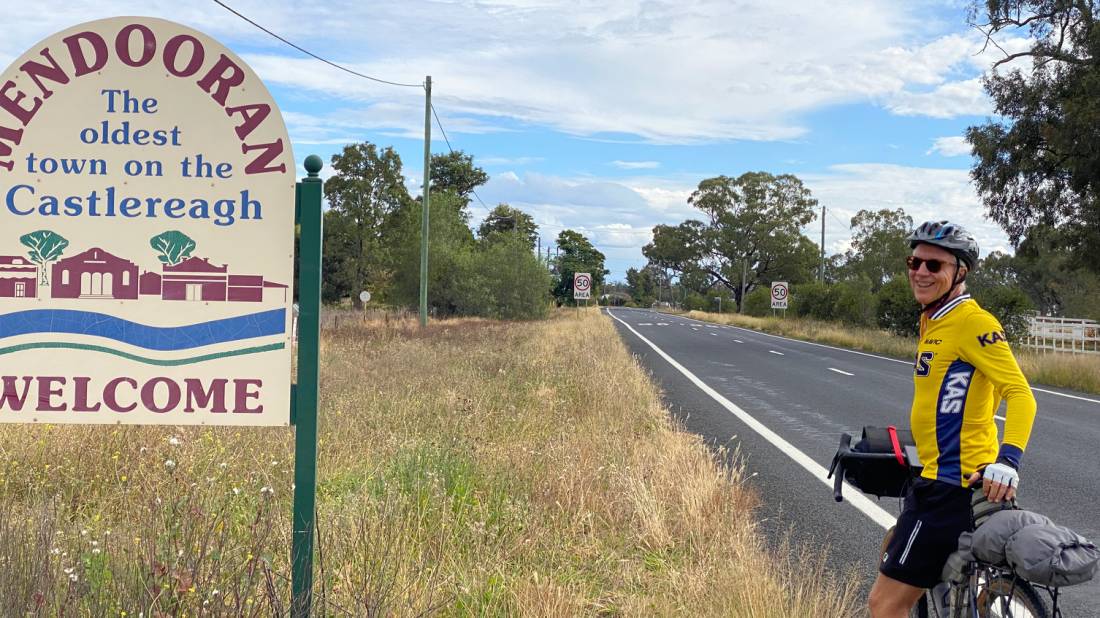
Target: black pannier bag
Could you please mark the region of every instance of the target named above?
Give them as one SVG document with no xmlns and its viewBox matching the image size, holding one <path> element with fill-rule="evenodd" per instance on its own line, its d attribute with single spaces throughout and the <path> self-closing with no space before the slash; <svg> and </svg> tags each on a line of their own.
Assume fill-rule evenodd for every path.
<svg viewBox="0 0 1100 618">
<path fill-rule="evenodd" d="M 886 427 L 863 427 L 862 438 L 850 449 L 851 453 L 847 455 L 842 451 L 846 450 L 844 443 L 837 455 L 845 480 L 864 493 L 881 497 L 902 497 L 912 476 L 905 453 L 907 446 L 912 448 L 916 445 L 909 430 L 899 430 L 892 426 Z M 860 459 L 855 454 L 877 454 L 883 456 L 873 459 Z"/>
</svg>

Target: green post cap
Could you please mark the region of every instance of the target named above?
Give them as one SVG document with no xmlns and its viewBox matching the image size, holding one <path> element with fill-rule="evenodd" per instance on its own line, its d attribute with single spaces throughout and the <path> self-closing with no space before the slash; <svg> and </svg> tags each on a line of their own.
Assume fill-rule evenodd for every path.
<svg viewBox="0 0 1100 618">
<path fill-rule="evenodd" d="M 310 178 L 313 178 L 317 177 L 323 166 L 323 161 L 321 157 L 317 155 L 309 155 L 304 162 L 304 166 Z"/>
</svg>

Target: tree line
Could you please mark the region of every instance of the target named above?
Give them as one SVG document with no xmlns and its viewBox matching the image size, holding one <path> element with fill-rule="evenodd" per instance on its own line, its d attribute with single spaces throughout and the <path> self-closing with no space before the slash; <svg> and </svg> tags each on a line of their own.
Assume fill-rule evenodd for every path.
<svg viewBox="0 0 1100 618">
<path fill-rule="evenodd" d="M 775 176 L 765 172 L 751 172 L 736 178 L 721 176 L 702 181 L 688 200 L 705 215 L 674 226 L 656 225 L 652 241 L 642 249 L 649 262 L 643 269 L 628 269 L 624 289 L 634 305 L 647 306 L 665 301 L 688 309 L 738 311 L 753 315 L 770 315 L 770 283 L 784 280 L 791 284 L 790 313 L 862 326 L 877 326 L 904 334 L 916 333 L 919 315 L 907 282 L 905 258 L 910 252 L 906 238 L 916 222 L 902 209 L 860 210 L 851 220 L 852 237 L 847 251 L 823 258 L 820 246 L 800 231 L 819 216 L 812 193 L 793 175 Z M 1034 313 L 1100 318 L 1095 298 L 1100 298 L 1100 278 L 1064 249 L 1069 231 L 1040 228 L 1032 231 L 1018 246 L 1015 255 L 994 252 L 985 256 L 967 279 L 968 291 L 998 317 L 1012 335 L 1026 333 L 1028 316 Z"/>
<path fill-rule="evenodd" d="M 983 78 L 984 89 L 992 101 L 996 116 L 965 131 L 974 160 L 970 175 L 989 216 L 1005 230 L 1016 252 L 987 254 L 968 279 L 969 290 L 1014 333 L 1023 332 L 1029 312 L 1100 320 L 1100 187 L 1100 15 L 1100 4 L 1094 0 L 975 0 L 970 7 L 968 23 L 987 36 L 987 48 L 1005 54 Z M 793 313 L 910 333 L 916 329 L 917 315 L 907 284 L 903 259 L 909 251 L 904 239 L 914 222 L 902 209 L 861 210 L 851 221 L 853 236 L 849 251 L 821 259 L 821 248 L 799 231 L 815 218 L 817 202 L 796 176 L 753 172 L 734 178 L 723 176 L 703 180 L 688 201 L 703 215 L 674 226 L 655 226 L 652 242 L 643 249 L 648 265 L 628 271 L 625 289 L 634 303 L 677 302 L 689 308 L 717 309 L 719 296 L 733 309 L 757 314 L 769 312 L 768 283 L 778 280 L 791 281 Z M 1031 41 L 1029 48 L 1010 53 L 997 46 L 996 37 L 1017 36 Z"/>
<path fill-rule="evenodd" d="M 468 315 L 505 319 L 531 319 L 544 317 L 552 303 L 571 304 L 573 272 L 592 272 L 594 288 L 598 290 L 606 274 L 603 256 L 582 233 L 566 229 L 557 235 L 557 255 L 545 258 L 537 253 L 538 227 L 531 215 L 507 204 L 498 204 L 475 228 L 471 228 L 471 195 L 489 180 L 489 175 L 461 150 L 430 157 L 428 300 L 431 311 L 440 316 Z M 421 236 L 423 209 L 423 197 L 409 194 L 400 157 L 393 148 L 366 142 L 346 146 L 330 160 L 334 175 L 325 182 L 324 249 L 322 268 L 322 298 L 328 304 L 348 304 L 361 310 L 360 292 L 370 291 L 372 304 L 415 308 L 419 301 Z"/>
</svg>

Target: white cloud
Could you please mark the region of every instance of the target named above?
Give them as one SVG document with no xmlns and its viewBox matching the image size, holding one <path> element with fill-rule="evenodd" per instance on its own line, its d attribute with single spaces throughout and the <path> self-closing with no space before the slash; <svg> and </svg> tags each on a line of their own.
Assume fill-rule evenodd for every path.
<svg viewBox="0 0 1100 618">
<path fill-rule="evenodd" d="M 634 170 L 639 169 L 655 169 L 661 166 L 659 161 L 628 161 L 616 160 L 611 162 L 612 165 L 620 169 Z"/>
<path fill-rule="evenodd" d="M 933 146 L 925 153 L 928 155 L 938 153 L 945 157 L 951 157 L 962 156 L 971 154 L 971 146 L 964 136 L 948 136 L 934 139 Z"/>
<path fill-rule="evenodd" d="M 623 179 L 569 178 L 528 173 L 521 175 L 510 172 L 494 176 L 480 192 L 487 204 L 505 201 L 533 215 L 540 228 L 545 248 L 563 228 L 574 229 L 586 235 L 607 257 L 612 279 L 623 279 L 626 269 L 646 264 L 640 249 L 651 240 L 653 227 L 658 224 L 677 224 L 689 218 L 700 218 L 701 213 L 688 205 L 686 200 L 704 174 L 665 177 L 651 176 Z M 850 245 L 850 219 L 861 209 L 902 208 L 917 223 L 930 219 L 949 219 L 964 225 L 976 235 L 984 256 L 993 250 L 1012 251 L 1003 230 L 984 217 L 984 207 L 973 189 L 966 170 L 916 167 L 871 163 L 832 165 L 825 173 L 800 175 L 818 201 L 826 207 L 826 246 L 828 254 L 843 253 Z M 803 232 L 816 242 L 820 237 L 820 220 L 815 220 Z M 477 206 L 473 217 L 478 220 L 485 215 Z"/>
<path fill-rule="evenodd" d="M 992 103 L 985 93 L 980 78 L 945 83 L 930 91 L 922 92 L 900 92 L 890 97 L 886 104 L 887 108 L 896 114 L 907 116 L 928 116 L 938 118 L 951 118 L 963 115 L 987 115 L 993 112 Z"/>
<path fill-rule="evenodd" d="M 540 228 L 544 247 L 550 246 L 559 232 L 568 228 L 585 234 L 607 257 L 612 278 L 623 279 L 627 268 L 645 264 L 640 249 L 651 240 L 653 227 L 660 223 L 675 224 L 699 214 L 685 203 L 697 180 L 687 181 L 677 178 L 644 177 L 624 179 L 568 178 L 531 173 L 520 175 L 510 171 L 493 176 L 487 185 L 479 191 L 486 204 L 506 202 L 531 214 Z M 480 220 L 486 214 L 479 204 L 471 207 L 474 220 Z"/>
<path fill-rule="evenodd" d="M 963 225 L 976 236 L 984 256 L 993 250 L 1010 251 L 1007 236 L 999 226 L 985 217 L 985 209 L 971 184 L 967 170 L 911 167 L 885 164 L 868 163 L 833 165 L 827 173 L 806 175 L 802 178 L 814 195 L 832 214 L 826 217 L 826 249 L 832 253 L 842 252 L 851 234 L 847 224 L 859 210 L 870 210 L 903 208 L 916 224 L 929 219 L 948 219 Z M 814 228 L 805 231 L 812 238 L 819 238 L 820 220 Z"/>
<path fill-rule="evenodd" d="M 928 34 L 927 5 L 886 0 L 854 0 L 822 9 L 818 1 L 722 0 L 491 0 L 473 3 L 414 0 L 398 3 L 365 3 L 354 0 L 335 0 L 312 7 L 304 19 L 299 4 L 285 0 L 238 0 L 233 6 L 281 35 L 356 71 L 402 82 L 419 83 L 427 73 L 435 77 L 434 101 L 450 133 L 485 133 L 495 117 L 547 126 L 575 135 L 605 137 L 628 134 L 655 143 L 692 143 L 727 140 L 791 140 L 807 133 L 802 114 L 833 104 L 875 102 L 898 114 L 946 117 L 988 110 L 973 74 L 995 59 L 991 53 L 975 59 L 982 37 L 974 34 Z M 142 12 L 189 24 L 248 52 L 242 54 L 266 81 L 287 87 L 295 96 L 335 98 L 360 111 L 365 128 L 384 128 L 388 135 L 412 136 L 422 131 L 422 91 L 417 88 L 397 88 L 357 78 L 293 51 L 213 4 L 152 0 L 142 4 Z M 133 13 L 133 0 L 38 0 L 33 11 L 24 12 L 0 45 L 0 55 L 15 55 L 51 32 L 104 15 Z M 339 133 L 313 139 L 333 140 L 345 137 Z"/>
</svg>

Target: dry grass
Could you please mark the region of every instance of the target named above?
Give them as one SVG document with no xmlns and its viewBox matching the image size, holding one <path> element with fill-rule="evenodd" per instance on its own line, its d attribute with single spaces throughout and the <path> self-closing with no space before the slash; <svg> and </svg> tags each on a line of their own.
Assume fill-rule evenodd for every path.
<svg viewBox="0 0 1100 618">
<path fill-rule="evenodd" d="M 677 429 L 661 406 L 654 386 L 626 350 L 609 321 L 594 310 L 562 312 L 545 322 L 512 324 L 470 320 L 435 322 L 425 334 L 410 317 L 358 316 L 327 328 L 322 347 L 322 384 L 318 511 L 320 536 L 315 593 L 317 615 L 377 616 L 437 614 L 563 616 L 586 615 L 841 616 L 857 614 L 854 581 L 835 577 L 818 563 L 797 563 L 771 555 L 753 525 L 756 498 L 700 439 Z M 4 426 L 0 430 L 3 464 L 0 499 L 0 615 L 283 615 L 288 607 L 292 432 L 273 429 Z"/>
<path fill-rule="evenodd" d="M 712 323 L 727 324 L 801 340 L 815 342 L 894 357 L 900 359 L 910 359 L 915 352 L 917 343 L 916 338 L 902 337 L 880 329 L 864 328 L 804 318 L 762 318 L 737 314 L 718 314 L 696 311 L 681 314 L 687 317 Z M 1016 348 L 1016 356 L 1023 372 L 1031 383 L 1075 390 L 1087 393 L 1100 394 L 1100 355 L 1039 354 Z"/>
<path fill-rule="evenodd" d="M 900 358 L 909 358 L 913 356 L 917 343 L 915 338 L 901 337 L 885 330 L 868 328 L 853 327 L 848 325 L 805 318 L 756 317 L 738 314 L 717 314 L 698 311 L 691 311 L 683 314 L 687 317 L 708 322 L 732 325 L 791 338 L 821 343 Z"/>
<path fill-rule="evenodd" d="M 1100 394 L 1100 355 L 1041 354 L 1030 352 L 1016 355 L 1025 374 L 1033 383 L 1066 388 L 1088 393 Z"/>
</svg>

